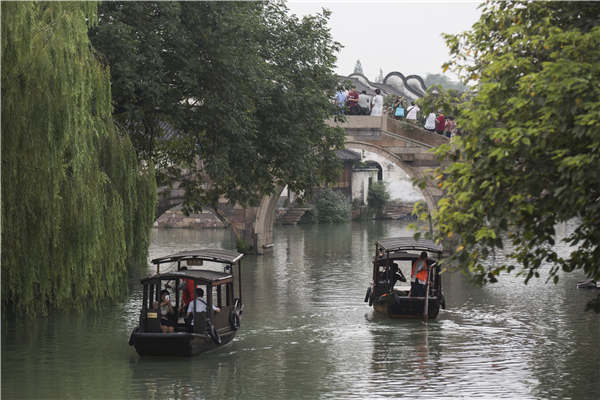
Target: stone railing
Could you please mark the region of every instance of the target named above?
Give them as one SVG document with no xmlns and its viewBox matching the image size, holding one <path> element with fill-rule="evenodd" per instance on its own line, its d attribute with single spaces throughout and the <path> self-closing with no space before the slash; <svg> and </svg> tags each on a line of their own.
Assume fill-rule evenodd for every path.
<svg viewBox="0 0 600 400">
<path fill-rule="evenodd" d="M 331 126 L 338 126 L 347 129 L 347 133 L 360 131 L 363 132 L 379 130 L 385 132 L 399 135 L 408 139 L 425 145 L 431 147 L 435 147 L 448 142 L 448 138 L 433 132 L 426 131 L 419 125 L 401 120 L 392 119 L 387 113 L 382 116 L 346 116 L 346 122 L 336 122 L 332 119 L 327 120 L 326 123 Z"/>
</svg>

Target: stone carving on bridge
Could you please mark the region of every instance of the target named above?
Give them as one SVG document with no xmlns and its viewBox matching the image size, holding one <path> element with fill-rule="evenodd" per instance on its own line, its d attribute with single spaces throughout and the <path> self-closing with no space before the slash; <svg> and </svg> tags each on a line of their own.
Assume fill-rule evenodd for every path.
<svg viewBox="0 0 600 400">
<path fill-rule="evenodd" d="M 382 83 L 377 83 L 369 81 L 363 74 L 358 73 L 354 73 L 348 76 L 338 76 L 338 81 L 343 82 L 349 80 L 353 82 L 359 92 L 365 90 L 367 94 L 374 95 L 376 89 L 380 89 L 384 96 L 389 94 L 406 97 L 413 100 L 424 96 L 427 89 L 423 79 L 417 75 L 411 75 L 405 76 L 399 72 L 390 72 L 385 77 Z"/>
</svg>

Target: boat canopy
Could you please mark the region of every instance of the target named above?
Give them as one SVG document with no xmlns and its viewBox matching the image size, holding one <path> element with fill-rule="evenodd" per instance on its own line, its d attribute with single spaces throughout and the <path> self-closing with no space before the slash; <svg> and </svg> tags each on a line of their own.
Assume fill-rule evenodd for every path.
<svg viewBox="0 0 600 400">
<path fill-rule="evenodd" d="M 189 260 L 202 260 L 222 263 L 231 264 L 235 263 L 243 257 L 243 255 L 235 251 L 216 249 L 199 249 L 201 250 L 196 250 L 180 252 L 175 254 L 153 259 L 152 263 L 157 265 L 162 263 L 175 262 Z"/>
<path fill-rule="evenodd" d="M 199 283 L 210 284 L 228 281 L 232 279 L 232 275 L 230 273 L 206 270 L 184 270 L 180 271 L 172 271 L 159 274 L 156 274 L 141 280 L 142 284 L 159 279 L 160 280 L 165 280 L 188 279 L 199 281 Z"/>
<path fill-rule="evenodd" d="M 416 240 L 412 237 L 399 237 L 395 238 L 390 238 L 377 241 L 377 245 L 378 249 L 388 252 L 394 252 L 411 250 L 422 251 L 426 251 L 440 254 L 443 252 L 443 248 L 432 241 L 428 239 L 422 239 Z"/>
</svg>

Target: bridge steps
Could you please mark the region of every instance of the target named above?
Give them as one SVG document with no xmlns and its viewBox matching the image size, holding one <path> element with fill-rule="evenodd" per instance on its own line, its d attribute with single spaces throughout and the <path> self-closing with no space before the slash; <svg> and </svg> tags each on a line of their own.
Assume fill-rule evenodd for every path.
<svg viewBox="0 0 600 400">
<path fill-rule="evenodd" d="M 296 225 L 301 219 L 307 211 L 312 210 L 309 208 L 288 208 L 285 213 L 278 218 L 278 222 L 283 225 Z"/>
<path fill-rule="evenodd" d="M 397 220 L 402 219 L 413 219 L 416 218 L 412 216 L 412 211 L 414 207 L 414 203 L 408 202 L 390 202 L 385 208 L 383 214 L 384 218 L 389 219 Z"/>
</svg>

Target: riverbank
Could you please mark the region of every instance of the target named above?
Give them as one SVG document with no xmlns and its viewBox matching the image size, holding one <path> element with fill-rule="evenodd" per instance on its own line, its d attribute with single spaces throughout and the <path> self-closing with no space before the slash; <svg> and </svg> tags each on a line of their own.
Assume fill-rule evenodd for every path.
<svg viewBox="0 0 600 400">
<path fill-rule="evenodd" d="M 210 211 L 205 211 L 201 213 L 195 213 L 186 216 L 180 207 L 176 207 L 167 211 L 154 222 L 154 228 L 177 229 L 222 229 L 226 228 L 225 224 L 220 220 Z M 391 201 L 385 208 L 382 216 L 377 219 L 388 220 L 411 220 L 416 219 L 412 214 L 415 202 Z M 295 209 L 282 207 L 276 210 L 276 222 L 279 224 L 291 224 L 286 219 L 289 210 Z M 355 213 L 353 209 L 352 219 L 360 219 L 360 209 Z M 308 210 L 308 208 L 302 208 L 302 210 Z"/>
</svg>

